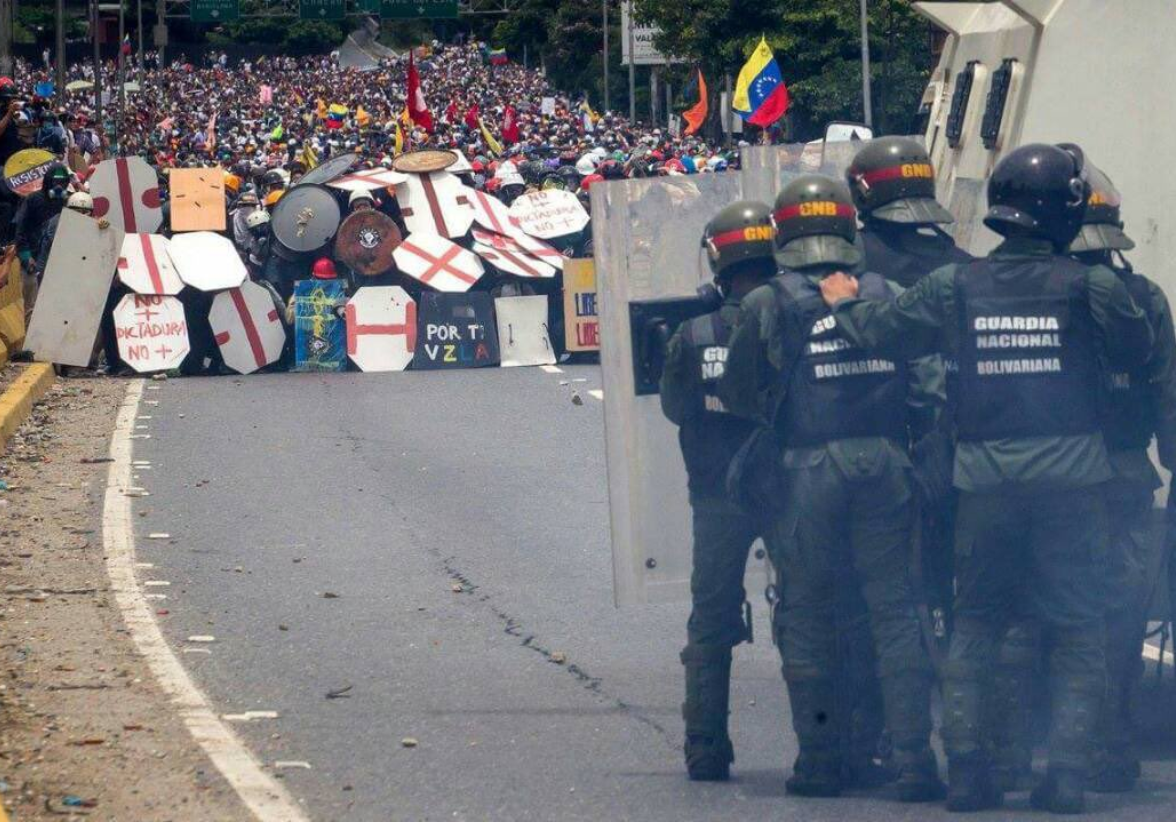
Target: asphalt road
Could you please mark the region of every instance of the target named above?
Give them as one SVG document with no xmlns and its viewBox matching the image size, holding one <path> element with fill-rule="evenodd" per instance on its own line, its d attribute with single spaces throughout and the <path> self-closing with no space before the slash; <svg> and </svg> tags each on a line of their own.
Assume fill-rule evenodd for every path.
<svg viewBox="0 0 1176 822">
<path fill-rule="evenodd" d="M 733 693 L 736 780 L 724 786 L 688 784 L 681 765 L 681 667 L 676 657 L 684 640 L 685 606 L 613 608 L 601 402 L 587 393 L 601 383 L 598 368 L 582 366 L 557 375 L 530 368 L 381 375 L 280 375 L 153 382 L 140 411 L 150 439 L 135 440 L 135 457 L 153 463 L 138 479 L 152 494 L 136 501 L 140 559 L 155 564 L 150 576 L 171 582 L 161 618 L 166 635 L 221 714 L 276 710 L 279 716 L 235 725 L 261 761 L 308 763 L 275 769 L 316 821 L 461 820 L 725 820 L 740 818 L 827 820 L 949 819 L 941 808 L 903 806 L 876 795 L 826 801 L 785 798 L 782 781 L 795 753 L 778 665 L 760 608 L 755 646 L 738 648 Z M 1144 790 L 1129 797 L 1095 797 L 1092 818 L 1171 819 L 1176 765 L 1166 760 L 1146 764 Z M 1026 796 L 1018 794 L 995 819 L 1029 818 Z M 190 642 L 187 637 L 212 635 L 215 642 Z"/>
</svg>

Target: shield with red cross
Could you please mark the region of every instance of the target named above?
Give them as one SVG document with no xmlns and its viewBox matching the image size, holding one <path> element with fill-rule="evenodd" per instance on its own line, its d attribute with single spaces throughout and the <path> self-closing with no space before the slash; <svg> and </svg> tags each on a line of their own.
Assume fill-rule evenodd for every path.
<svg viewBox="0 0 1176 822">
<path fill-rule="evenodd" d="M 127 233 L 152 233 L 158 230 L 162 222 L 162 209 L 156 174 L 142 157 L 128 157 L 105 160 L 98 164 L 89 180 L 89 188 L 94 200 L 94 218 L 104 218 Z"/>
<path fill-rule="evenodd" d="M 120 359 L 139 373 L 177 369 L 189 351 L 189 340 L 184 308 L 177 298 L 168 296 L 127 294 L 112 311 Z"/>
<path fill-rule="evenodd" d="M 417 303 L 399 286 L 361 287 L 345 307 L 347 354 L 363 372 L 403 371 L 412 360 L 416 346 L 417 326 Z"/>
<path fill-rule="evenodd" d="M 509 234 L 517 231 L 521 232 L 519 225 L 510 215 L 508 207 L 503 202 L 492 195 L 465 186 L 464 193 L 471 204 L 473 211 L 473 220 L 484 229 L 502 235 Z"/>
<path fill-rule="evenodd" d="M 532 257 L 520 249 L 506 248 L 475 242 L 472 250 L 485 261 L 493 265 L 504 273 L 527 278 L 547 278 L 554 277 L 556 273 L 555 268 Z"/>
<path fill-rule="evenodd" d="M 439 291 L 446 292 L 465 292 L 483 276 L 485 270 L 481 260 L 471 252 L 439 236 L 425 233 L 412 234 L 393 251 L 393 259 L 401 272 Z"/>
<path fill-rule="evenodd" d="M 540 241 L 521 233 L 509 235 L 502 235 L 473 228 L 473 237 L 475 241 L 474 251 L 500 268 L 520 276 L 541 277 L 554 276 L 554 268 L 562 269 L 563 257 L 555 249 Z M 520 265 L 532 270 L 538 269 L 540 273 L 531 273 L 525 270 L 516 270 L 507 269 L 499 262 L 514 263 L 517 269 Z M 495 252 L 497 259 L 488 258 L 484 252 L 487 248 Z"/>
<path fill-rule="evenodd" d="M 347 174 L 326 184 L 330 187 L 351 192 L 358 191 L 370 191 L 388 188 L 407 181 L 408 175 L 390 169 L 376 168 Z"/>
<path fill-rule="evenodd" d="M 397 184 L 395 188 L 402 215 L 410 234 L 423 233 L 437 235 L 446 238 L 464 237 L 475 219 L 466 187 L 461 184 L 457 177 L 445 171 L 439 171 L 422 174 L 410 174 L 405 181 Z"/>
<path fill-rule="evenodd" d="M 157 295 L 174 295 L 183 289 L 184 285 L 171 259 L 168 239 L 161 235 L 151 234 L 126 234 L 121 249 L 117 272 L 120 280 L 133 291 L 140 294 Z"/>
<path fill-rule="evenodd" d="M 209 322 L 223 359 L 226 365 L 241 374 L 249 374 L 274 362 L 280 358 L 286 339 L 286 333 L 271 292 L 259 284 L 247 280 L 241 286 L 216 294 L 209 312 Z"/>
<path fill-rule="evenodd" d="M 531 236 L 521 231 L 517 231 L 511 235 L 518 243 L 520 247 L 532 256 L 563 271 L 565 258 L 563 254 L 546 242 Z"/>
</svg>

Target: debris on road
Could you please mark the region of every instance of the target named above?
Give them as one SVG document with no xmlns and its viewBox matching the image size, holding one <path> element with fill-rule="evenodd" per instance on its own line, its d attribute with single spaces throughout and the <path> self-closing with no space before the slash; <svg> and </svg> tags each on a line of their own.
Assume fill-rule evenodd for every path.
<svg viewBox="0 0 1176 822">
<path fill-rule="evenodd" d="M 579 393 L 575 391 L 573 391 L 571 399 L 573 405 L 580 406 L 584 404 L 583 400 Z"/>
<path fill-rule="evenodd" d="M 344 687 L 328 691 L 325 696 L 326 699 L 339 699 L 350 698 L 350 692 L 354 688 L 353 684 L 349 684 Z"/>
<path fill-rule="evenodd" d="M 412 737 L 406 737 L 401 740 L 402 747 L 407 748 L 416 748 L 419 744 L 418 740 Z"/>
</svg>

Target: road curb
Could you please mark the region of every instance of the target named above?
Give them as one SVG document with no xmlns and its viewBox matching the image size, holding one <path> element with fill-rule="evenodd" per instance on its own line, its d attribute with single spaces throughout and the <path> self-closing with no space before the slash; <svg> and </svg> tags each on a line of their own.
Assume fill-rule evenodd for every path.
<svg viewBox="0 0 1176 822">
<path fill-rule="evenodd" d="M 35 402 L 45 395 L 56 379 L 52 364 L 35 363 L 26 367 L 24 371 L 0 396 L 0 445 L 4 444 L 28 417 Z"/>
</svg>

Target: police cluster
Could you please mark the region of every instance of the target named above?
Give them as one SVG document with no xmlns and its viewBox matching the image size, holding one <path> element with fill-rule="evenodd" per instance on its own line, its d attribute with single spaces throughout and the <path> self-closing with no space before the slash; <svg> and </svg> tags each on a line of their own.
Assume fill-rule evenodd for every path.
<svg viewBox="0 0 1176 822">
<path fill-rule="evenodd" d="M 789 181 L 771 206 L 746 200 L 726 207 L 709 222 L 703 241 L 723 302 L 718 311 L 683 322 L 668 343 L 660 386 L 663 411 L 678 426 L 693 512 L 692 610 L 685 650 L 685 759 L 691 780 L 727 780 L 734 754 L 727 728 L 732 651 L 751 631 L 743 580 L 749 548 L 762 537 L 777 575 L 771 616 L 799 750 L 785 789 L 793 795 L 826 797 L 892 782 L 901 802 L 946 801 L 949 811 L 964 812 L 1000 807 L 1006 793 L 1030 789 L 1032 807 L 1059 813 L 1083 812 L 1085 791 L 1131 791 L 1140 773 L 1128 705 L 1140 675 L 1147 606 L 1158 564 L 1147 524 L 1159 478 L 1147 452 L 1154 436 L 1164 466 L 1176 465 L 1176 342 L 1167 301 L 1157 285 L 1130 268 L 1116 189 L 1076 145 L 1026 145 L 1006 155 L 989 177 L 986 225 L 1004 239 L 988 256 L 972 259 L 941 227 L 953 217 L 936 201 L 932 165 L 920 142 L 884 137 L 864 145 L 841 180 L 808 174 Z M 1048 766 L 1042 778 L 1032 774 L 1033 713 L 1041 669 L 1048 703 Z M 931 748 L 933 691 L 940 688 L 947 785 Z"/>
</svg>

